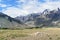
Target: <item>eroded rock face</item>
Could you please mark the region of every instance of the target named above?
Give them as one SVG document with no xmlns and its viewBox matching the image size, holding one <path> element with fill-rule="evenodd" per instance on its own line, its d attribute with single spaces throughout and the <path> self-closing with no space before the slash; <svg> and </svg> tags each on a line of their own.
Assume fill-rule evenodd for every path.
<svg viewBox="0 0 60 40">
<path fill-rule="evenodd" d="M 30 15 L 19 17 L 21 16 L 16 17 L 16 19 L 21 20 L 22 20 L 23 23 L 27 25 L 33 25 L 36 27 L 37 25 L 37 27 L 50 26 L 56 26 L 57 25 L 56 22 L 57 20 L 58 22 L 57 23 L 60 23 L 59 19 L 60 21 L 60 9 L 59 8 L 56 10 L 51 10 L 51 11 L 47 9 L 45 10 L 41 13 L 29 14 Z M 34 23 L 35 24 L 33 24 L 33 23 Z"/>
</svg>

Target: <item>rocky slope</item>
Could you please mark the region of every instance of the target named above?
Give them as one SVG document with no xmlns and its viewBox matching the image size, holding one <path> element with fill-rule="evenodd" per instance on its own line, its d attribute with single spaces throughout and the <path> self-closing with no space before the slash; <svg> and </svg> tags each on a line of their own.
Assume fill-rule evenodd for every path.
<svg viewBox="0 0 60 40">
<path fill-rule="evenodd" d="M 15 18 L 22 21 L 20 22 L 22 22 L 27 25 L 33 27 L 42 27 L 47 26 L 54 27 L 58 26 L 59 28 L 60 24 L 60 9 L 59 8 L 56 10 L 51 10 L 51 11 L 47 9 L 45 10 L 41 13 L 33 13 L 26 16 L 19 16 Z"/>
<path fill-rule="evenodd" d="M 26 28 L 37 27 L 41 27 L 39 28 L 44 27 L 60 27 L 60 9 L 59 8 L 56 10 L 51 10 L 47 9 L 45 10 L 41 13 L 33 13 L 26 16 L 19 16 L 15 18 L 13 18 L 5 14 L 0 12 L 0 28 Z"/>
<path fill-rule="evenodd" d="M 13 29 L 17 28 L 21 28 L 22 22 L 21 21 L 11 17 L 7 15 L 0 12 L 0 28 L 9 28 Z"/>
</svg>

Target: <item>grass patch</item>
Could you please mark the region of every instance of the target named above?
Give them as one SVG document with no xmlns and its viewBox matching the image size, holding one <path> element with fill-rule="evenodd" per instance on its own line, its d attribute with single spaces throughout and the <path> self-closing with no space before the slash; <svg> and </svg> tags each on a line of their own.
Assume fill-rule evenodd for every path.
<svg viewBox="0 0 60 40">
<path fill-rule="evenodd" d="M 0 40 L 6 40 L 15 39 L 18 40 L 15 38 L 19 38 L 19 40 L 32 40 L 33 39 L 34 40 L 35 38 L 39 38 L 41 40 L 60 40 L 60 28 L 41 28 L 35 29 L 36 28 L 32 29 L 28 29 L 18 30 L 12 30 L 6 29 L 8 30 L 2 30 L 1 28 L 0 33 Z M 41 32 L 40 33 L 38 36 L 34 36 L 33 38 L 33 36 L 29 36 L 29 34 L 32 34 L 37 32 Z M 26 36 L 27 38 L 25 38 Z M 39 35 L 40 35 L 40 36 L 39 37 Z M 45 35 L 45 36 L 44 37 L 44 35 Z M 28 37 L 29 37 L 30 38 L 28 38 Z M 21 38 L 22 38 L 23 39 L 21 39 Z"/>
</svg>

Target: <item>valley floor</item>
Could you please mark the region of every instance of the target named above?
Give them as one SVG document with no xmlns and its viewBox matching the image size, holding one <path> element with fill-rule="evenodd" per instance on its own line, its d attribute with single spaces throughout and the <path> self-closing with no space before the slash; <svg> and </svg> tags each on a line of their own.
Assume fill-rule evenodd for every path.
<svg viewBox="0 0 60 40">
<path fill-rule="evenodd" d="M 43 28 L 41 29 L 30 29 L 18 30 L 0 30 L 0 40 L 60 40 L 60 28 Z"/>
</svg>

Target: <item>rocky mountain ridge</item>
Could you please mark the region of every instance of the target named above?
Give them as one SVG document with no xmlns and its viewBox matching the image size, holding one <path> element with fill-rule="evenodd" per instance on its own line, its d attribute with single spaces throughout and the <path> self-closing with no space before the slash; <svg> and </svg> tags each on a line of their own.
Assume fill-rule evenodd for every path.
<svg viewBox="0 0 60 40">
<path fill-rule="evenodd" d="M 51 10 L 51 11 L 47 9 L 45 10 L 41 13 L 33 13 L 26 16 L 18 16 L 15 18 L 13 18 L 1 12 L 0 13 L 0 28 L 25 28 L 38 27 L 42 28 L 43 27 L 60 27 L 60 9 L 59 8 L 56 10 Z"/>
</svg>

